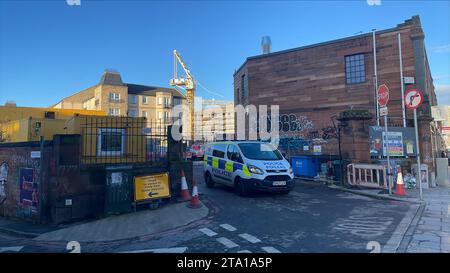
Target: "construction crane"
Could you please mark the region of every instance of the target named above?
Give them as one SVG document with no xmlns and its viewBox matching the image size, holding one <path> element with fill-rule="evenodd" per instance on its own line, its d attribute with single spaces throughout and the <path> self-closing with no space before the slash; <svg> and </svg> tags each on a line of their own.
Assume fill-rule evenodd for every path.
<svg viewBox="0 0 450 273">
<path fill-rule="evenodd" d="M 191 140 L 194 140 L 194 100 L 196 85 L 196 81 L 188 68 L 178 52 L 175 50 L 173 51 L 174 59 L 174 75 L 170 82 L 170 86 L 177 86 L 182 88 L 186 90 L 186 98 L 189 109 L 190 131 Z M 184 71 L 186 75 L 185 77 L 178 77 L 178 63 L 180 64 Z"/>
</svg>

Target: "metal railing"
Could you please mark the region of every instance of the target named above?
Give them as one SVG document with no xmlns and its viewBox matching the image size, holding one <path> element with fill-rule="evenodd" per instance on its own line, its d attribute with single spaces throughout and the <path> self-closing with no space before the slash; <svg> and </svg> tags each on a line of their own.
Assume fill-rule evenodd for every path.
<svg viewBox="0 0 450 273">
<path fill-rule="evenodd" d="M 139 164 L 150 165 L 156 163 L 166 163 L 167 159 L 167 124 L 156 121 L 149 121 L 144 118 L 122 117 L 107 116 L 107 117 L 90 116 L 80 117 L 82 145 L 81 150 L 82 150 L 81 163 L 85 165 L 100 164 L 104 165 L 119 164 Z"/>
<path fill-rule="evenodd" d="M 384 165 L 366 164 L 358 164 L 352 163 L 347 166 L 347 181 L 350 185 L 355 186 L 361 186 L 377 188 L 388 189 L 387 180 L 387 174 L 386 169 Z"/>
</svg>

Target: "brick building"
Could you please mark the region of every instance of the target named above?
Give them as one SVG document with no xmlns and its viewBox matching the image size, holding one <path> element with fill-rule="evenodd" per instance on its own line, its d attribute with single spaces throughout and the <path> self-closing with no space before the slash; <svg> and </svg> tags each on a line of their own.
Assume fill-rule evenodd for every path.
<svg viewBox="0 0 450 273">
<path fill-rule="evenodd" d="M 369 150 L 369 126 L 377 125 L 376 116 L 373 32 L 340 39 L 281 51 L 249 57 L 234 74 L 234 87 L 235 105 L 280 105 L 280 137 L 298 137 L 310 143 L 318 141 L 322 144 L 321 154 L 338 154 L 336 125 L 352 112 L 362 116 L 357 122 L 347 122 L 342 134 L 342 146 L 344 157 L 355 162 L 372 162 Z M 390 88 L 389 115 L 389 126 L 403 126 L 402 111 L 401 83 L 398 38 L 399 33 L 401 38 L 403 73 L 403 77 L 414 77 L 415 84 L 405 85 L 405 91 L 416 88 L 423 92 L 425 99 L 423 104 L 418 110 L 422 162 L 432 165 L 431 124 L 431 107 L 437 103 L 424 42 L 425 35 L 422 28 L 419 16 L 414 16 L 395 27 L 375 32 L 377 73 L 378 85 L 385 84 Z M 406 111 L 407 126 L 413 126 L 412 111 Z M 380 125 L 384 125 L 381 118 Z"/>
</svg>

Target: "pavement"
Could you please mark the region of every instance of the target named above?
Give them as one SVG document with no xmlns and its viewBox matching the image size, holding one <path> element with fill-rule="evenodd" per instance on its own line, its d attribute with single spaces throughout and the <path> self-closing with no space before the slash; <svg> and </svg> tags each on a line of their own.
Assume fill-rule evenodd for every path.
<svg viewBox="0 0 450 273">
<path fill-rule="evenodd" d="M 50 232 L 37 236 L 34 240 L 41 241 L 67 241 L 90 242 L 117 241 L 117 240 L 130 239 L 171 229 L 186 225 L 207 216 L 210 211 L 204 205 L 197 209 L 192 209 L 187 207 L 187 203 L 175 203 L 160 208 L 156 210 L 148 210 L 108 217 L 103 219 L 66 228 Z"/>
<path fill-rule="evenodd" d="M 408 253 L 426 253 L 433 252 L 450 253 L 450 188 L 436 187 L 435 188 L 423 189 L 423 198 L 426 205 L 421 215 L 418 219 L 417 224 L 413 226 L 407 247 L 402 251 Z"/>
</svg>

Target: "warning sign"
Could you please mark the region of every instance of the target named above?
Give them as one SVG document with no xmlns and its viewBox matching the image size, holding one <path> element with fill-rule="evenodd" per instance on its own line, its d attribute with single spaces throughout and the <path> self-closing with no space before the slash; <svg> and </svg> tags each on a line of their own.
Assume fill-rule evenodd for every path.
<svg viewBox="0 0 450 273">
<path fill-rule="evenodd" d="M 160 173 L 162 174 L 157 174 L 145 176 L 138 176 L 134 177 L 134 186 L 135 190 L 134 199 L 136 201 L 142 201 L 152 199 L 156 199 L 170 197 L 169 184 L 169 177 L 168 173 Z"/>
</svg>

